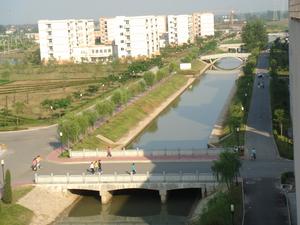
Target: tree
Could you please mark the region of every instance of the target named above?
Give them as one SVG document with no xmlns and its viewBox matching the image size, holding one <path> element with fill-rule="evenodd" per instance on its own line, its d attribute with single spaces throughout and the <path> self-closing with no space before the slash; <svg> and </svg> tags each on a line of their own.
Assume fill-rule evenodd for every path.
<svg viewBox="0 0 300 225">
<path fill-rule="evenodd" d="M 280 134 L 282 137 L 283 133 L 283 125 L 285 118 L 285 113 L 283 109 L 276 109 L 274 112 L 274 118 L 275 116 L 274 120 L 279 124 L 280 128 Z"/>
<path fill-rule="evenodd" d="M 17 102 L 14 104 L 15 112 L 18 114 L 20 114 L 24 112 L 25 104 L 22 102 Z"/>
<path fill-rule="evenodd" d="M 114 92 L 111 98 L 112 102 L 116 105 L 120 105 L 122 101 L 122 94 L 120 89 L 119 89 L 115 91 Z"/>
<path fill-rule="evenodd" d="M 211 168 L 218 181 L 225 183 L 229 191 L 232 186 L 234 182 L 234 179 L 237 179 L 238 174 L 239 176 L 239 171 L 242 164 L 241 163 L 238 154 L 234 152 L 227 151 L 220 153 L 220 157 L 218 161 L 214 161 L 212 166 Z"/>
<path fill-rule="evenodd" d="M 112 114 L 115 108 L 115 104 L 111 101 L 109 100 L 106 100 L 102 101 L 96 104 L 96 110 L 100 117 L 101 116 L 107 116 Z"/>
<path fill-rule="evenodd" d="M 11 179 L 11 175 L 9 170 L 6 170 L 5 177 L 4 186 L 4 190 L 2 199 L 4 203 L 9 204 L 12 202 L 12 196 Z"/>
<path fill-rule="evenodd" d="M 151 86 L 153 85 L 155 81 L 155 77 L 154 73 L 150 72 L 146 72 L 144 75 L 144 79 L 147 85 L 147 86 Z"/>
<path fill-rule="evenodd" d="M 94 126 L 94 125 L 97 120 L 98 116 L 96 111 L 85 111 L 84 113 L 83 111 L 83 116 L 84 114 L 87 119 L 88 120 L 89 126 Z"/>
<path fill-rule="evenodd" d="M 251 51 L 252 49 L 257 48 L 262 49 L 266 46 L 268 42 L 268 38 L 265 25 L 264 24 L 262 20 L 252 20 L 248 22 L 247 22 L 246 26 L 243 27 L 242 34 L 242 40 L 245 44 L 246 48 Z"/>
</svg>

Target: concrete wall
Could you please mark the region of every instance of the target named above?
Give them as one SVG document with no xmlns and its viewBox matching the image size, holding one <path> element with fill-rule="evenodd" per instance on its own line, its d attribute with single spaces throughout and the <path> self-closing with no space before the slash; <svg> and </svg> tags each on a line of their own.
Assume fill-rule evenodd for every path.
<svg viewBox="0 0 300 225">
<path fill-rule="evenodd" d="M 300 40 L 300 8 L 299 9 L 299 18 L 291 18 L 289 26 L 290 42 L 290 51 L 289 49 L 290 57 L 290 80 L 291 102 L 291 110 L 293 122 L 294 147 L 294 153 L 296 177 L 296 188 L 297 206 L 298 204 L 297 211 L 297 215 L 298 225 L 300 222 L 300 163 L 300 99 L 299 101 L 300 93 L 300 44 L 299 46 Z M 295 11 L 296 11 L 296 7 L 295 10 L 290 7 L 290 11 Z M 300 0 L 297 1 L 298 6 L 300 6 Z M 297 16 L 297 12 L 293 12 L 293 15 Z M 293 0 L 294 4 L 297 2 Z"/>
</svg>

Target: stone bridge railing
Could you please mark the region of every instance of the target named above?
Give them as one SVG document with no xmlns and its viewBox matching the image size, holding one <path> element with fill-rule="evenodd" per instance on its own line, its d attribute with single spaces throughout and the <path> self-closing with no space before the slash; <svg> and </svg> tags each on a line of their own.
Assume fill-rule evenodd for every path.
<svg viewBox="0 0 300 225">
<path fill-rule="evenodd" d="M 207 149 L 200 149 L 184 150 L 178 149 L 180 150 L 161 150 L 147 151 L 140 149 L 118 150 L 111 151 L 112 156 L 115 157 L 137 157 L 135 156 L 144 157 L 151 157 L 172 156 L 179 156 L 177 157 L 186 156 L 204 156 L 202 155 L 211 156 L 216 156 L 220 154 L 222 152 L 226 150 L 222 148 L 209 148 Z M 98 149 L 94 150 L 82 149 L 84 150 L 80 151 L 69 150 L 69 154 L 70 158 L 96 157 L 106 157 L 107 155 L 107 150 L 100 150 Z"/>
<path fill-rule="evenodd" d="M 110 175 L 106 174 L 100 174 L 88 175 L 84 174 L 80 175 L 72 175 L 68 174 L 64 175 L 41 175 L 35 174 L 34 180 L 36 185 L 49 188 L 53 190 L 65 192 L 72 189 L 83 190 L 88 190 L 99 191 L 102 203 L 106 205 L 112 197 L 112 192 L 116 190 L 129 189 L 145 189 L 158 191 L 161 197 L 161 201 L 164 203 L 167 197 L 167 191 L 171 190 L 193 188 L 198 188 L 207 192 L 212 192 L 218 184 L 217 180 L 212 174 L 194 173 L 166 173 L 164 172 L 159 174 L 152 174 L 148 173 L 144 174 L 119 174 L 115 173 Z"/>
<path fill-rule="evenodd" d="M 211 174 L 201 173 L 195 172 L 197 173 L 166 173 L 164 172 L 160 174 L 152 174 L 148 173 L 144 174 L 116 174 L 118 173 L 112 174 L 102 174 L 98 173 L 94 174 L 90 174 L 72 175 L 68 173 L 65 175 L 56 175 L 52 174 L 48 175 L 40 175 L 36 173 L 33 181 L 37 184 L 80 184 L 114 183 L 123 183 L 134 182 L 138 183 L 145 182 L 151 182 L 155 183 L 166 182 L 197 182 L 195 183 L 204 182 L 216 182 L 215 177 Z"/>
</svg>

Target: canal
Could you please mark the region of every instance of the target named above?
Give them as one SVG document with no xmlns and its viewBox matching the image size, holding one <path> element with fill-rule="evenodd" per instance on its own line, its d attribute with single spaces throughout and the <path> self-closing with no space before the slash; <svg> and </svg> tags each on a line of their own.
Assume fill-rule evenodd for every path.
<svg viewBox="0 0 300 225">
<path fill-rule="evenodd" d="M 145 150 L 158 149 L 186 149 L 206 147 L 209 136 L 220 112 L 228 99 L 228 96 L 238 76 L 238 71 L 208 71 L 203 75 L 197 81 L 158 117 L 131 145 L 134 147 L 144 148 Z M 98 192 L 90 192 L 78 191 L 73 193 L 81 195 L 79 200 L 62 214 L 53 225 L 98 224 L 104 225 L 109 224 L 127 225 L 132 224 L 146 224 L 161 225 L 170 224 L 174 225 L 185 224 L 194 208 L 202 198 L 200 189 L 193 189 L 169 191 L 166 204 L 161 204 L 159 193 L 155 191 L 132 189 L 113 192 L 112 202 L 106 205 L 101 205 L 100 197 Z M 232 59 L 224 59 L 219 62 L 218 66 L 227 69 L 239 67 L 240 61 Z"/>
<path fill-rule="evenodd" d="M 196 81 L 191 88 L 186 91 L 169 107 L 155 120 L 132 142 L 128 148 L 138 148 L 146 150 L 179 149 L 184 150 L 193 149 L 206 148 L 212 129 L 218 117 L 228 98 L 228 96 L 239 74 L 239 71 L 208 71 Z M 222 59 L 218 64 L 218 67 L 226 69 L 235 68 L 239 66 L 241 62 L 237 59 Z"/>
</svg>

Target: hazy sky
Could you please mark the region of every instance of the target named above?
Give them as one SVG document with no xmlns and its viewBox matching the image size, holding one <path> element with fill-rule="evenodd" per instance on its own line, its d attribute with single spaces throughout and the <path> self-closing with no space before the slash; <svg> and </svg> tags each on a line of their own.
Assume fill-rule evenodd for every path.
<svg viewBox="0 0 300 225">
<path fill-rule="evenodd" d="M 264 11 L 269 9 L 280 8 L 286 10 L 287 0 L 0 0 L 0 24 L 15 24 L 36 23 L 40 19 L 55 19 L 78 18 L 90 18 L 95 19 L 101 16 L 132 15 L 161 14 L 169 14 L 190 13 L 196 11 L 212 11 L 216 13 L 223 13 L 232 9 L 238 12 L 243 12 Z"/>
</svg>

